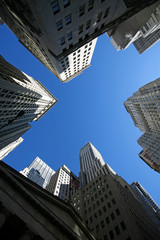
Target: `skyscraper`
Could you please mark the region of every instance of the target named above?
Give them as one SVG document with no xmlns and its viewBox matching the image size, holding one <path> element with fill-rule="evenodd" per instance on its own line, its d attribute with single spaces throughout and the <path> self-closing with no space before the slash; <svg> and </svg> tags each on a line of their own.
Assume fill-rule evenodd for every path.
<svg viewBox="0 0 160 240">
<path fill-rule="evenodd" d="M 0 55 L 0 149 L 2 149 L 8 145 L 15 141 L 20 137 L 28 130 L 31 128 L 30 124 L 28 123 L 34 120 L 38 121 L 57 101 L 55 97 L 38 81 L 34 80 L 33 78 L 22 72 L 9 63 Z"/>
<path fill-rule="evenodd" d="M 1 160 L 5 157 L 13 150 L 21 143 L 23 142 L 23 138 L 21 137 L 19 138 L 13 142 L 12 142 L 8 145 L 0 150 L 0 160 Z"/>
<path fill-rule="evenodd" d="M 160 213 L 160 208 L 155 202 L 149 194 L 142 186 L 139 182 L 133 182 L 131 185 L 131 187 L 139 199 L 141 202 L 141 200 L 151 207 L 155 212 Z"/>
<path fill-rule="evenodd" d="M 90 63 L 96 42 L 96 38 L 103 33 L 117 26 L 117 25 L 143 9 L 153 3 L 155 0 L 145 2 L 144 0 L 139 1 L 138 7 L 137 3 L 130 5 L 130 1 L 124 0 L 126 1 L 120 0 L 118 4 L 116 0 L 105 1 L 101 0 L 97 1 L 93 0 L 74 1 L 68 0 L 53 0 L 55 1 L 39 0 L 34 1 L 26 0 L 17 0 L 13 2 L 12 0 L 2 0 L 0 3 L 0 15 L 9 28 L 13 31 L 23 45 L 35 56 L 53 73 L 63 82 L 66 82 L 78 75 L 85 69 L 90 66 Z"/>
<path fill-rule="evenodd" d="M 159 21 L 157 24 L 157 21 L 155 19 L 155 15 L 157 16 L 156 12 L 159 12 L 159 5 L 160 1 L 157 1 L 156 3 L 144 9 L 140 12 L 136 14 L 130 18 L 120 24 L 116 27 L 114 31 L 111 31 L 107 32 L 108 37 L 112 36 L 111 41 L 112 44 L 117 51 L 121 49 L 126 49 L 130 44 L 138 39 L 142 36 L 147 36 L 143 34 L 145 33 L 144 32 L 143 27 L 149 24 L 149 26 L 151 26 L 151 21 L 153 24 L 153 20 L 155 20 L 153 25 L 152 23 L 152 28 L 150 27 L 150 32 L 148 31 L 148 34 L 154 31 L 159 27 Z M 148 25 L 147 28 L 149 31 L 149 29 Z M 154 15 L 153 17 L 151 16 Z"/>
<path fill-rule="evenodd" d="M 150 18 L 149 19 L 142 27 L 140 31 L 142 36 L 135 41 L 133 43 L 137 50 L 140 54 L 147 50 L 149 48 L 158 41 L 159 41 L 160 37 L 160 6 L 159 4 L 153 13 L 152 13 Z"/>
<path fill-rule="evenodd" d="M 64 165 L 63 166 L 59 168 L 56 172 L 51 178 L 47 186 L 46 185 L 46 189 L 54 195 L 67 202 L 69 202 L 72 195 L 78 190 L 79 186 L 79 181 L 77 177 Z"/>
<path fill-rule="evenodd" d="M 139 153 L 139 157 L 144 161 L 152 168 L 156 171 L 160 173 L 160 139 L 159 134 L 157 134 L 150 132 L 146 132 L 137 140 L 138 144 L 144 149 Z"/>
<path fill-rule="evenodd" d="M 141 138 L 138 139 L 138 143 L 144 148 L 142 152 L 139 154 L 141 158 L 157 171 L 160 171 L 160 152 L 159 145 L 160 123 L 160 114 L 159 110 L 160 104 L 160 78 L 150 83 L 149 83 L 142 87 L 140 89 L 124 102 L 124 107 L 125 105 L 126 109 L 131 116 L 134 122 L 135 126 L 139 128 L 144 133 Z"/>
<path fill-rule="evenodd" d="M 135 41 L 134 40 L 133 44 L 137 50 L 139 54 L 140 54 L 144 52 L 151 47 L 157 42 L 159 41 L 160 37 L 160 30 L 158 30 L 145 37 L 143 37 L 143 36 L 139 38 Z"/>
<path fill-rule="evenodd" d="M 147 211 L 148 213 L 152 218 L 152 219 L 157 225 L 160 231 L 160 208 L 152 198 L 147 191 L 143 188 L 141 184 L 137 182 L 133 182 L 131 185 L 131 187 L 134 192 L 139 200 Z"/>
<path fill-rule="evenodd" d="M 79 175 L 80 181 L 81 186 L 84 186 L 94 179 L 97 176 L 101 173 L 107 174 L 105 173 L 111 172 L 112 174 L 116 174 L 110 167 L 109 165 L 105 164 L 105 163 L 101 155 L 95 147 L 89 142 L 80 150 L 79 156 L 80 164 L 80 171 Z"/>
<path fill-rule="evenodd" d="M 124 179 L 119 176 L 106 164 L 108 167 L 108 171 L 105 172 L 101 171 L 93 177 L 71 197 L 73 206 L 80 215 L 85 221 L 89 228 L 95 235 L 96 239 L 103 240 L 113 239 L 120 240 L 129 240 L 133 239 L 140 240 L 144 239 L 148 240 L 152 239 L 159 240 L 160 233 L 156 225 L 148 214 L 145 209 L 139 201 L 128 183 Z M 99 159 L 95 159 L 95 161 L 103 163 L 103 165 L 99 166 L 99 170 L 105 167 L 104 160 L 102 161 L 101 155 L 95 149 L 89 142 L 81 149 L 80 153 L 84 152 L 83 153 L 86 158 L 86 160 L 79 159 L 83 166 L 83 172 L 88 171 L 89 168 L 93 168 L 91 163 L 90 167 L 84 163 L 90 162 L 90 158 L 87 153 L 92 149 L 95 153 L 95 155 L 99 155 Z M 81 174 L 80 176 L 80 183 L 81 181 Z M 95 167 L 95 173 L 97 170 Z M 82 157 L 82 154 L 79 155 Z"/>
<path fill-rule="evenodd" d="M 48 184 L 49 183 L 52 176 L 53 175 L 55 174 L 55 171 L 51 168 L 44 162 L 38 157 L 36 157 L 32 163 L 27 167 L 23 170 L 19 172 L 28 178 L 42 187 L 45 188 Z"/>
</svg>

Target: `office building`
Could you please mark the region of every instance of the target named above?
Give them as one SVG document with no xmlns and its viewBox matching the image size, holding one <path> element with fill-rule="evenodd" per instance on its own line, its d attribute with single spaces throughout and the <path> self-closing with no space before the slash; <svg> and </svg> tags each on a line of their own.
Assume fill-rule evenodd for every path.
<svg viewBox="0 0 160 240">
<path fill-rule="evenodd" d="M 84 186 L 94 179 L 97 176 L 101 173 L 107 174 L 109 172 L 115 175 L 116 174 L 112 168 L 111 170 L 111 167 L 105 163 L 101 155 L 95 147 L 89 142 L 80 150 L 79 156 L 80 164 L 80 171 L 79 175 L 80 183 L 81 186 Z"/>
<path fill-rule="evenodd" d="M 46 189 L 54 195 L 67 202 L 70 202 L 70 199 L 73 194 L 78 190 L 79 186 L 79 181 L 77 177 L 64 165 L 63 166 L 59 168 L 56 172 L 51 178 L 48 185 L 47 184 Z"/>
<path fill-rule="evenodd" d="M 133 182 L 130 186 L 139 200 L 146 210 L 151 217 L 153 221 L 157 224 L 157 226 L 159 229 L 160 231 L 160 208 L 152 198 L 149 193 L 145 190 L 139 182 Z"/>
<path fill-rule="evenodd" d="M 21 143 L 23 142 L 23 138 L 21 137 L 19 138 L 2 149 L 0 151 L 0 160 L 1 160 L 5 157 L 13 150 Z"/>
<path fill-rule="evenodd" d="M 140 240 L 144 239 L 148 240 L 152 239 L 159 239 L 160 233 L 156 225 L 152 220 L 143 206 L 137 198 L 130 186 L 125 180 L 116 174 L 111 171 L 105 172 L 104 174 L 102 170 L 97 176 L 94 176 L 91 181 L 84 186 L 79 189 L 76 193 L 71 196 L 72 204 L 75 209 L 85 221 L 89 228 L 94 234 L 96 239 L 103 240 L 110 240 L 114 239 L 119 240 L 129 240 L 133 239 Z M 88 145 L 85 145 L 83 150 L 88 149 Z M 88 170 L 87 164 L 84 168 L 84 170 Z M 100 161 L 97 159 L 98 163 Z M 86 150 L 86 154 L 88 151 Z"/>
<path fill-rule="evenodd" d="M 138 140 L 139 145 L 143 147 L 144 148 L 142 152 L 140 152 L 139 156 L 149 165 L 154 169 L 159 172 L 160 166 L 160 158 L 159 145 L 160 123 L 160 114 L 159 110 L 160 104 L 160 78 L 156 80 L 147 84 L 142 87 L 129 98 L 124 102 L 124 107 L 125 105 L 127 111 L 131 116 L 133 120 L 136 127 L 137 127 L 144 133 Z"/>
<path fill-rule="evenodd" d="M 70 205 L 63 201 L 57 198 L 50 193 L 10 167 L 2 161 L 0 163 L 0 233 L 0 239 L 9 239 L 32 240 L 53 240 L 58 239 L 69 240 L 73 239 L 78 240 L 96 240 L 92 233 L 88 229 L 86 225 L 76 212 Z"/>
<path fill-rule="evenodd" d="M 48 185 L 53 174 L 55 174 L 55 171 L 51 168 L 44 162 L 38 157 L 36 157 L 32 163 L 27 167 L 23 170 L 19 172 L 37 184 L 44 188 Z"/>
<path fill-rule="evenodd" d="M 89 67 L 96 42 L 96 38 L 108 30 L 116 27 L 120 23 L 137 13 L 147 6 L 148 7 L 156 1 L 153 0 L 146 3 L 142 0 L 139 4 L 135 3 L 130 4 L 130 1 L 124 0 L 126 1 L 120 0 L 118 4 L 116 0 L 103 1 L 101 0 L 96 1 L 94 0 L 73 1 L 69 0 L 53 0 L 55 1 L 39 0 L 34 1 L 26 0 L 17 0 L 13 2 L 12 0 L 2 0 L 0 3 L 0 15 L 3 20 L 16 36 L 23 45 L 37 58 L 54 74 L 63 82 L 67 82 L 79 74 L 85 69 Z"/>
<path fill-rule="evenodd" d="M 107 33 L 108 37 L 111 37 L 111 42 L 113 46 L 117 51 L 121 49 L 122 50 L 126 49 L 132 43 L 138 39 L 142 36 L 147 36 L 145 35 L 144 34 L 143 27 L 147 25 L 148 23 L 151 25 L 151 16 L 154 15 L 152 18 L 153 19 L 155 19 L 155 15 L 157 16 L 156 11 L 157 13 L 157 8 L 159 12 L 159 8 L 160 1 L 157 1 L 152 5 L 144 9 L 140 12 L 131 17 L 125 21 L 119 24 L 114 30 L 115 31 L 108 31 Z M 159 23 L 156 21 L 154 25 L 154 27 L 152 23 L 152 28 L 150 28 L 150 33 L 156 30 L 158 27 L 159 29 Z"/>
<path fill-rule="evenodd" d="M 7 62 L 1 55 L 0 57 L 0 150 L 4 148 L 21 137 L 25 132 L 31 128 L 29 122 L 34 120 L 38 121 L 57 101 L 55 97 L 38 81 L 35 80 L 31 77 L 16 68 L 12 65 Z"/>
<path fill-rule="evenodd" d="M 152 168 L 156 171 L 160 173 L 160 138 L 159 134 L 157 134 L 150 132 L 146 132 L 137 140 L 138 144 L 144 149 L 139 153 L 139 157 L 144 161 Z"/>
<path fill-rule="evenodd" d="M 134 40 L 133 44 L 137 50 L 139 54 L 140 54 L 144 52 L 154 45 L 155 43 L 159 41 L 160 37 L 160 30 L 158 30 L 145 37 L 143 37 L 143 36 L 139 38 L 135 41 Z"/>
<path fill-rule="evenodd" d="M 142 36 L 135 41 L 133 43 L 137 50 L 140 54 L 142 53 L 152 46 L 158 41 L 159 41 L 160 37 L 160 6 L 159 4 L 153 13 L 152 13 L 150 18 L 149 19 L 142 27 L 140 31 Z"/>
</svg>

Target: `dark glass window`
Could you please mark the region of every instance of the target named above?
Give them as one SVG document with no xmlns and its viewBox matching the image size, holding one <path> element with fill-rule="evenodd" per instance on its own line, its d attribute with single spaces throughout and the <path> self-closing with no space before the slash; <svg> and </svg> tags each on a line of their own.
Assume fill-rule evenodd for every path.
<svg viewBox="0 0 160 240">
<path fill-rule="evenodd" d="M 65 17 L 66 25 L 70 24 L 71 22 L 71 15 L 69 15 Z"/>
<path fill-rule="evenodd" d="M 61 45 L 65 44 L 65 38 L 63 36 L 60 40 Z"/>
<path fill-rule="evenodd" d="M 63 0 L 64 7 L 66 7 L 70 5 L 70 0 Z"/>
<path fill-rule="evenodd" d="M 119 235 L 120 234 L 120 230 L 118 226 L 116 226 L 115 229 L 116 234 Z"/>
<path fill-rule="evenodd" d="M 79 28 L 79 33 L 80 35 L 83 31 L 83 25 L 80 25 Z"/>
<path fill-rule="evenodd" d="M 97 22 L 100 22 L 101 21 L 102 13 L 103 12 L 100 12 L 97 17 Z"/>
<path fill-rule="evenodd" d="M 94 5 L 94 0 L 89 0 L 88 3 L 88 11 L 92 10 Z"/>
<path fill-rule="evenodd" d="M 72 32 L 71 32 L 67 34 L 68 41 L 72 39 Z"/>
<path fill-rule="evenodd" d="M 91 23 L 91 19 L 87 21 L 86 24 L 86 29 L 90 28 Z"/>
<path fill-rule="evenodd" d="M 113 212 L 111 214 L 111 219 L 114 220 L 115 218 L 115 216 Z"/>
<path fill-rule="evenodd" d="M 110 238 L 111 240 L 114 239 L 114 235 L 113 231 L 111 231 L 109 232 Z"/>
<path fill-rule="evenodd" d="M 109 224 L 110 222 L 110 221 L 109 217 L 106 217 L 106 223 Z"/>
<path fill-rule="evenodd" d="M 105 11 L 104 16 L 105 19 L 108 15 L 110 7 L 109 9 L 108 7 Z"/>
<path fill-rule="evenodd" d="M 120 224 L 121 224 L 122 230 L 125 230 L 126 228 L 126 226 L 123 220 Z"/>
<path fill-rule="evenodd" d="M 85 11 L 85 5 L 82 5 L 79 9 L 79 16 L 80 16 L 84 15 Z"/>
<path fill-rule="evenodd" d="M 56 25 L 58 31 L 62 29 L 63 28 L 62 21 L 61 20 L 57 22 Z"/>
<path fill-rule="evenodd" d="M 55 2 L 54 0 L 51 4 L 52 8 L 54 14 L 58 13 L 60 10 L 59 5 L 57 0 Z"/>
<path fill-rule="evenodd" d="M 120 211 L 121 210 L 117 209 L 115 211 L 118 217 L 120 215 Z"/>
</svg>

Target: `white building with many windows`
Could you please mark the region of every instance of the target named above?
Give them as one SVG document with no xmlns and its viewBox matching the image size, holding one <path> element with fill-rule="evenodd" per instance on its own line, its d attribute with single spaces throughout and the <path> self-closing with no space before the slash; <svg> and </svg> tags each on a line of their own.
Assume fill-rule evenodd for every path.
<svg viewBox="0 0 160 240">
<path fill-rule="evenodd" d="M 145 4 L 140 3 L 139 6 L 135 5 L 129 6 L 128 1 L 119 0 L 118 4 L 116 0 L 85 0 L 81 1 L 73 0 L 33 0 L 35 1 L 27 0 L 18 0 L 14 1 L 10 0 L 2 0 L 0 3 L 0 15 L 3 20 L 16 36 L 23 45 L 37 58 L 54 74 L 63 82 L 67 82 L 78 75 L 90 66 L 92 57 L 98 36 L 115 27 L 126 19 L 145 8 Z"/>
<path fill-rule="evenodd" d="M 137 127 L 144 133 L 138 140 L 139 145 L 144 148 L 143 149 L 139 155 L 145 162 L 155 170 L 159 172 L 160 172 L 160 140 L 159 136 L 160 132 L 160 78 L 158 78 L 158 79 L 145 85 L 142 87 L 129 98 L 124 102 L 124 107 L 125 105 L 126 109 L 131 116 L 136 127 Z"/>
<path fill-rule="evenodd" d="M 63 166 L 59 168 L 56 172 L 51 178 L 47 186 L 46 185 L 46 189 L 54 195 L 65 201 L 69 202 L 72 195 L 78 190 L 79 186 L 79 181 L 77 177 L 64 165 Z"/>
<path fill-rule="evenodd" d="M 13 150 L 21 143 L 23 142 L 23 138 L 21 137 L 19 138 L 13 142 L 12 142 L 8 145 L 0 150 L 0 160 L 1 160 L 5 157 Z"/>
<path fill-rule="evenodd" d="M 27 167 L 23 170 L 19 172 L 31 180 L 39 185 L 44 188 L 48 185 L 53 174 L 55 174 L 55 171 L 51 168 L 43 161 L 38 157 L 36 157 L 32 163 Z"/>
<path fill-rule="evenodd" d="M 0 149 L 2 149 L 11 143 L 15 141 L 25 133 L 25 132 L 31 128 L 30 124 L 27 122 L 31 122 L 35 120 L 38 121 L 47 111 L 53 107 L 57 100 L 40 82 L 35 80 L 31 77 L 16 68 L 12 65 L 7 62 L 1 55 L 0 58 Z"/>
</svg>

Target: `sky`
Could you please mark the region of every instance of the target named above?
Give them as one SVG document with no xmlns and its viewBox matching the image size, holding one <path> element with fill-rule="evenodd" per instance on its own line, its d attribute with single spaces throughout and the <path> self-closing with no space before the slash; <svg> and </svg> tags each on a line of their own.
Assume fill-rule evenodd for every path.
<svg viewBox="0 0 160 240">
<path fill-rule="evenodd" d="M 31 122 L 32 127 L 28 132 L 23 135 L 24 141 L 3 160 L 6 163 L 18 171 L 22 170 L 29 165 L 38 156 L 55 171 L 64 164 L 73 172 L 78 176 L 79 172 L 79 150 L 89 141 L 96 147 L 103 157 L 104 161 L 112 167 L 118 175 L 122 177 L 130 184 L 134 181 L 139 181 L 156 202 L 160 206 L 160 197 L 159 190 L 160 174 L 156 172 L 152 169 L 139 158 L 138 153 L 143 149 L 138 145 L 137 140 L 142 134 L 139 129 L 135 127 L 133 121 L 123 105 L 124 101 L 142 86 L 160 77 L 159 57 L 160 55 L 160 41 L 144 53 L 139 55 L 133 44 L 125 50 L 116 51 L 112 46 L 109 39 L 106 34 L 101 35 L 98 39 L 92 59 L 91 66 L 80 75 L 67 83 L 63 83 L 35 58 L 23 45 L 19 43 L 17 37 L 3 24 L 0 28 L 0 50 L 1 54 L 8 62 L 35 79 L 40 81 L 59 101 L 38 121 Z"/>
</svg>

